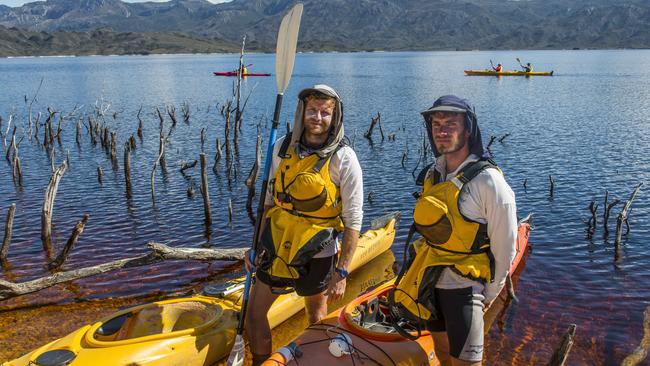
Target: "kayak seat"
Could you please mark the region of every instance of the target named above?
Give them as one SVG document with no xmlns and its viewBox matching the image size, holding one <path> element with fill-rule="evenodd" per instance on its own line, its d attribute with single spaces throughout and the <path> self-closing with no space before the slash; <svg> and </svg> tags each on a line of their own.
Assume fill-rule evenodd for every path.
<svg viewBox="0 0 650 366">
<path fill-rule="evenodd" d="M 208 304 L 198 301 L 186 301 L 182 302 L 163 304 L 156 304 L 146 307 L 135 313 L 128 319 L 120 329 L 114 340 L 123 340 L 173 332 L 198 327 L 206 323 L 215 317 L 220 315 L 221 309 L 219 306 Z"/>
<path fill-rule="evenodd" d="M 189 301 L 187 302 L 183 302 L 168 304 L 163 311 L 163 327 L 162 332 L 165 333 L 195 328 L 200 326 L 206 323 L 215 317 L 219 315 L 221 307 L 216 306 L 197 301 Z"/>
</svg>

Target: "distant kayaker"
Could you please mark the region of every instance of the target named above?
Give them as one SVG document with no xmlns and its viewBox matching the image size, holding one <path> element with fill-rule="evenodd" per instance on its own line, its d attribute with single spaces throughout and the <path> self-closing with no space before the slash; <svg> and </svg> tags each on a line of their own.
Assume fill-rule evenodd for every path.
<svg viewBox="0 0 650 366">
<path fill-rule="evenodd" d="M 494 67 L 492 67 L 495 72 L 501 72 L 502 70 L 502 64 L 499 63 L 499 65 L 498 63 L 496 67 L 492 66 Z"/>
<path fill-rule="evenodd" d="M 363 217 L 363 184 L 361 168 L 353 149 L 344 142 L 343 111 L 341 99 L 334 89 L 325 85 L 316 85 L 298 93 L 298 105 L 291 133 L 277 140 L 274 147 L 269 186 L 265 208 L 265 218 L 258 250 L 256 280 L 252 287 L 248 307 L 245 327 L 253 357 L 253 365 L 261 364 L 272 353 L 271 334 L 267 314 L 279 291 L 289 288 L 304 297 L 308 323 L 315 323 L 327 315 L 327 302 L 341 298 L 344 294 L 349 265 L 356 248 Z M 337 235 L 342 232 L 341 255 L 337 260 Z M 246 267 L 251 268 L 246 254 Z"/>
<path fill-rule="evenodd" d="M 531 63 L 527 63 L 524 67 L 524 65 L 521 66 L 523 71 L 529 73 L 533 71 L 533 67 L 532 67 Z"/>
<path fill-rule="evenodd" d="M 248 73 L 247 67 L 246 66 L 242 66 L 242 76 L 246 76 Z"/>
<path fill-rule="evenodd" d="M 514 258 L 517 238 L 517 221 L 515 196 L 499 169 L 484 150 L 474 109 L 468 101 L 452 95 L 445 95 L 436 100 L 431 107 L 422 113 L 433 152 L 436 157 L 435 163 L 421 171 L 418 180 L 423 187 L 413 212 L 413 225 L 409 234 L 409 239 L 417 231 L 420 235 L 409 251 L 411 255 L 398 279 L 397 289 L 391 296 L 398 313 L 415 325 L 420 324 L 432 332 L 436 353 L 444 365 L 481 365 L 484 345 L 484 326 L 483 313 L 492 303 L 504 286 L 511 262 Z"/>
</svg>

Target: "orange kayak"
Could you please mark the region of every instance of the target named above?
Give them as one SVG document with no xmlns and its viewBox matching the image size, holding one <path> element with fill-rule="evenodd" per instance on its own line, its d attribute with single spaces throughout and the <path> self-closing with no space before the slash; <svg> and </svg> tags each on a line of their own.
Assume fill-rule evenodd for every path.
<svg viewBox="0 0 650 366">
<path fill-rule="evenodd" d="M 387 319 L 389 314 L 385 299 L 389 290 L 394 289 L 394 281 L 390 281 L 358 297 L 347 305 L 331 313 L 321 321 L 308 327 L 301 335 L 288 345 L 279 349 L 262 365 L 266 366 L 289 365 L 358 365 L 362 363 L 370 365 L 440 365 L 439 361 L 435 354 L 433 340 L 429 332 L 424 331 L 414 340 L 410 340 L 397 333 Z M 527 218 L 520 222 L 517 243 L 517 253 L 510 271 L 514 284 L 524 267 L 531 227 Z M 484 317 L 487 331 L 493 320 L 495 312 L 501 311 L 508 302 L 505 288 Z M 348 348 L 341 351 L 341 345 Z M 336 337 L 342 342 L 335 342 Z M 416 332 L 411 334 L 417 336 Z"/>
</svg>

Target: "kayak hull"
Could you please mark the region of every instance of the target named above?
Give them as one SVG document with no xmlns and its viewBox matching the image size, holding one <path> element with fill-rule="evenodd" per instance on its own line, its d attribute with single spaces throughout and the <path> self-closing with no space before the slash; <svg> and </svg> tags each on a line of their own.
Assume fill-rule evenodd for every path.
<svg viewBox="0 0 650 366">
<path fill-rule="evenodd" d="M 359 356 L 372 360 L 371 364 L 390 365 L 441 365 L 435 353 L 433 339 L 428 331 L 424 331 L 414 340 L 409 340 L 395 332 L 392 326 L 367 320 L 365 325 L 360 325 L 359 319 L 376 317 L 379 312 L 387 314 L 388 309 L 378 300 L 394 287 L 393 279 L 358 297 L 347 305 L 331 313 L 320 322 L 310 326 L 298 337 L 293 341 L 302 355 L 296 360 L 291 359 L 296 352 L 286 352 L 286 347 L 275 352 L 263 365 L 267 366 L 278 365 L 354 365 L 359 364 Z M 529 223 L 522 223 L 519 228 L 517 244 L 517 253 L 511 268 L 511 275 L 523 271 L 530 227 Z M 337 358 L 329 350 L 331 339 L 345 333 L 354 349 L 354 358 L 347 353 Z M 504 293 L 502 293 L 485 315 L 486 332 L 494 319 L 493 312 L 502 310 L 505 306 Z"/>
<path fill-rule="evenodd" d="M 68 350 L 76 355 L 70 366 L 84 365 L 211 365 L 227 356 L 234 342 L 241 304 L 242 286 L 245 277 L 230 282 L 236 289 L 209 296 L 203 295 L 160 301 L 125 309 L 109 316 L 91 325 L 87 325 L 64 337 L 39 348 L 15 360 L 4 363 L 3 366 L 18 366 L 34 364 L 37 359 L 49 351 Z M 359 240 L 357 249 L 349 268 L 354 271 L 390 248 L 394 239 L 396 220 L 394 216 L 386 220 L 383 227 L 365 232 Z M 280 296 L 273 305 L 267 316 L 272 329 L 304 308 L 304 300 L 294 292 Z"/>
<path fill-rule="evenodd" d="M 534 72 L 512 71 L 504 71 L 498 72 L 491 70 L 463 70 L 467 76 L 553 76 L 553 71 L 547 72 L 538 72 L 532 71 Z"/>
<path fill-rule="evenodd" d="M 238 72 L 214 72 L 214 76 L 219 76 L 234 77 L 238 76 Z M 247 73 L 242 75 L 243 77 L 254 76 L 271 76 L 271 74 L 269 73 Z"/>
</svg>

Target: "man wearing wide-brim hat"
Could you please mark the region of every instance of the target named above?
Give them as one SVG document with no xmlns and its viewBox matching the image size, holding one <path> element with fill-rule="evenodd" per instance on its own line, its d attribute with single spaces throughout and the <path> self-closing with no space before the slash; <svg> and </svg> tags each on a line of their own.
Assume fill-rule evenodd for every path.
<svg viewBox="0 0 650 366">
<path fill-rule="evenodd" d="M 432 149 L 436 158 L 435 163 L 421 173 L 418 179 L 423 188 L 415 206 L 409 240 L 416 232 L 422 236 L 413 243 L 410 257 L 396 281 L 396 289 L 391 300 L 396 312 L 420 328 L 428 329 L 433 335 L 436 353 L 443 365 L 480 365 L 483 357 L 483 313 L 491 304 L 504 286 L 515 253 L 517 234 L 517 222 L 515 196 L 497 165 L 484 150 L 474 108 L 467 100 L 451 95 L 438 98 L 431 107 L 422 113 Z M 399 326 L 397 330 L 409 337 Z"/>
</svg>

